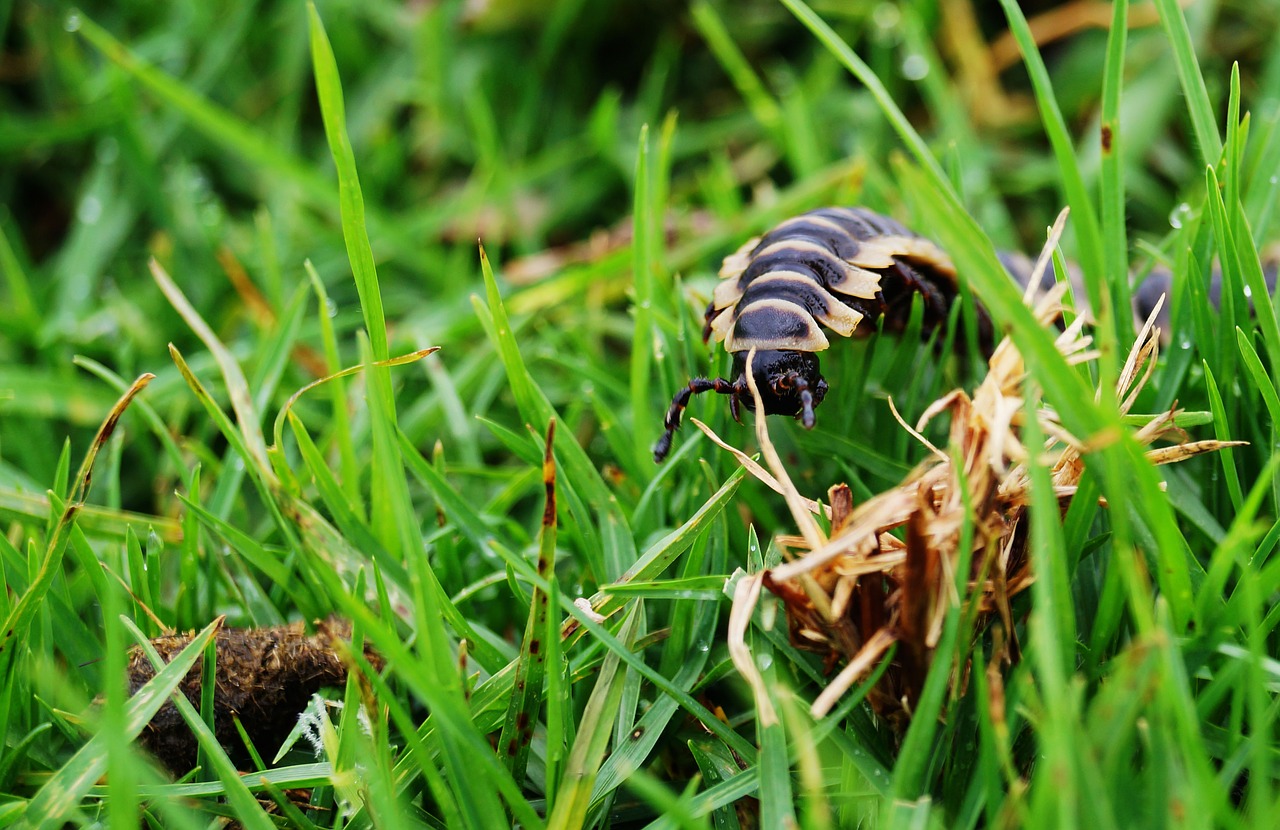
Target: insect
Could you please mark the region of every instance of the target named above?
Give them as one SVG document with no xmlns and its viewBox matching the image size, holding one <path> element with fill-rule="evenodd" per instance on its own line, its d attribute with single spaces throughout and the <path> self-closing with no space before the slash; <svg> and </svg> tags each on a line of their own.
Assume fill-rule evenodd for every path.
<svg viewBox="0 0 1280 830">
<path fill-rule="evenodd" d="M 724 260 L 716 289 L 705 313 L 704 342 L 714 335 L 734 357 L 732 378 L 694 378 L 675 395 L 664 419 L 665 432 L 653 447 L 655 461 L 661 462 L 669 452 L 684 411 L 693 395 L 712 391 L 730 396 L 731 413 L 740 421 L 740 409 L 756 410 L 746 380 L 746 356 L 755 348 L 752 370 L 765 413 L 796 416 L 807 429 L 815 426 L 814 410 L 828 393 L 817 353 L 830 347 L 824 328 L 846 337 L 853 335 L 864 319 L 883 316 L 886 330 L 901 330 L 906 324 L 914 294 L 920 294 L 924 305 L 924 331 L 931 331 L 945 321 L 959 290 L 954 264 L 940 248 L 891 219 L 866 209 L 830 207 L 805 213 L 782 222 L 762 237 L 752 239 Z M 979 334 L 990 338 L 991 322 L 984 312 L 978 314 Z"/>
</svg>

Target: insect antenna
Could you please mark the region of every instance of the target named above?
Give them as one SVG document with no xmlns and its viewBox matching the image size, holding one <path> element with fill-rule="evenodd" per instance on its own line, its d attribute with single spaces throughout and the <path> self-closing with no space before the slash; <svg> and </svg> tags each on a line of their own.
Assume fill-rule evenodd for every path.
<svg viewBox="0 0 1280 830">
<path fill-rule="evenodd" d="M 654 463 L 661 463 L 670 451 L 675 432 L 680 426 L 682 414 L 693 395 L 711 391 L 731 396 L 731 409 L 735 418 L 740 421 L 738 414 L 739 396 L 744 388 L 742 381 L 732 382 L 722 378 L 692 378 L 687 385 L 676 393 L 664 419 L 666 430 L 653 447 Z"/>
</svg>

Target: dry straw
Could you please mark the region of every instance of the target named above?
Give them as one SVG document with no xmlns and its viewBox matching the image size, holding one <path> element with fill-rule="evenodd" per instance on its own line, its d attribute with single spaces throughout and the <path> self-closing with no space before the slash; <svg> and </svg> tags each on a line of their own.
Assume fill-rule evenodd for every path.
<svg viewBox="0 0 1280 830">
<path fill-rule="evenodd" d="M 756 418 L 757 437 L 767 469 L 728 445 L 701 422 L 693 422 L 718 445 L 734 454 L 753 475 L 784 496 L 800 534 L 776 540 L 788 559 L 778 567 L 742 577 L 736 586 L 729 626 L 729 650 L 734 663 L 753 690 L 762 725 L 777 720 L 764 679 L 756 668 L 745 634 L 763 588 L 782 599 L 792 641 L 799 647 L 824 654 L 829 666 L 844 665 L 810 706 L 814 717 L 821 717 L 897 643 L 893 661 L 868 699 L 877 712 L 902 729 L 921 690 L 949 608 L 962 602 L 977 603 L 976 611 L 986 619 L 997 618 L 1005 635 L 997 638 L 1004 659 L 1013 659 L 1011 598 L 1032 584 L 1036 566 L 1028 548 L 1029 462 L 1042 463 L 1050 470 L 1053 487 L 1064 512 L 1084 472 L 1085 443 L 1067 432 L 1052 409 L 1040 403 L 1035 410 L 1046 445 L 1034 460 L 1020 438 L 1028 376 L 1022 356 L 1008 337 L 995 348 L 986 376 L 972 397 L 957 389 L 930 405 L 915 428 L 902 425 L 930 449 L 930 455 L 897 486 L 855 507 L 847 485 L 831 487 L 824 510 L 832 527 L 828 536 L 814 518 L 821 505 L 798 493 L 768 436 L 765 418 Z M 1159 350 L 1158 305 L 1139 334 L 1118 379 L 1115 397 L 1126 414 L 1150 376 Z M 1155 416 L 1133 436 L 1143 447 L 1163 438 L 1181 442 L 1175 446 L 1147 451 L 1152 463 L 1163 464 L 1233 445 L 1216 440 L 1186 443 L 1172 410 Z M 1055 344 L 1071 364 L 1095 360 L 1083 315 L 1060 332 Z M 1048 327 L 1062 316 L 1065 284 L 1028 299 L 1038 320 Z M 929 420 L 949 413 L 951 425 L 946 452 L 929 444 L 920 434 Z M 1065 224 L 1065 210 L 1052 229 L 1029 284 L 1037 287 Z M 970 563 L 965 598 L 957 595 L 956 571 L 965 560 Z M 749 359 L 746 375 L 761 412 Z M 968 669 L 954 674 L 962 683 Z"/>
</svg>

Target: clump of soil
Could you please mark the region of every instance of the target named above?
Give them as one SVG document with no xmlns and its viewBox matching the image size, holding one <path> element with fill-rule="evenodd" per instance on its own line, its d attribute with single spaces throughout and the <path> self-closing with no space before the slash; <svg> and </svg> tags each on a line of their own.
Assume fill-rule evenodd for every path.
<svg viewBox="0 0 1280 830">
<path fill-rule="evenodd" d="M 335 648 L 335 642 L 351 639 L 351 623 L 332 619 L 317 623 L 315 633 L 309 635 L 302 623 L 259 629 L 221 629 L 216 635 L 214 735 L 234 760 L 247 759 L 247 752 L 233 720 L 237 717 L 256 748 L 264 755 L 275 751 L 292 730 L 311 697 L 322 688 L 344 685 L 349 669 Z M 183 773 L 195 765 L 197 742 L 172 700 L 164 705 L 139 736 L 139 742 L 173 773 Z M 156 672 L 145 654 L 136 646 L 130 653 L 128 672 L 130 694 L 136 693 Z M 193 633 L 162 636 L 150 642 L 167 663 L 192 641 Z M 178 687 L 198 709 L 204 684 L 202 659 L 197 661 Z M 381 666 L 381 658 L 366 647 L 365 657 L 376 666 Z"/>
</svg>

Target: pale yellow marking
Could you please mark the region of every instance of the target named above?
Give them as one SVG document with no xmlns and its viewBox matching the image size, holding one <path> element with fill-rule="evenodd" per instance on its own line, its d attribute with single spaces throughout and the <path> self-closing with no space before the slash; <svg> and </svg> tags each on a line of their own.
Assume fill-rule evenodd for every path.
<svg viewBox="0 0 1280 830">
<path fill-rule="evenodd" d="M 823 217 L 810 214 L 802 214 L 784 221 L 769 231 L 770 234 L 787 229 L 793 225 L 806 224 L 824 227 L 836 234 L 848 236 L 848 232 L 840 225 L 834 221 Z"/>
<path fill-rule="evenodd" d="M 870 240 L 862 241 L 856 255 L 848 260 L 851 264 L 865 268 L 877 269 L 891 267 L 896 259 L 921 262 L 928 265 L 930 269 L 953 279 L 956 273 L 954 265 L 949 257 L 933 243 L 921 237 L 907 236 L 880 236 Z"/>
<path fill-rule="evenodd" d="M 739 283 L 739 279 L 727 279 L 718 283 L 713 291 L 712 306 L 715 310 L 727 308 L 737 303 L 743 294 L 743 290 Z"/>
<path fill-rule="evenodd" d="M 719 278 L 724 279 L 737 278 L 743 273 L 752 260 L 751 253 L 762 237 L 756 236 L 746 242 L 737 250 L 725 258 L 719 271 Z"/>
<path fill-rule="evenodd" d="M 722 309 L 711 321 L 710 328 L 713 338 L 717 342 L 722 342 L 726 340 L 734 320 L 733 307 Z"/>
<path fill-rule="evenodd" d="M 881 290 L 879 274 L 853 265 L 846 265 L 844 278 L 832 286 L 842 294 L 867 299 L 875 299 Z"/>
<path fill-rule="evenodd" d="M 780 270 L 766 273 L 752 281 L 752 286 L 763 283 L 791 283 L 817 293 L 823 297 L 828 310 L 825 314 L 814 314 L 817 320 L 842 336 L 849 337 L 863 318 L 862 313 L 850 307 L 809 276 L 798 272 Z"/>
</svg>

